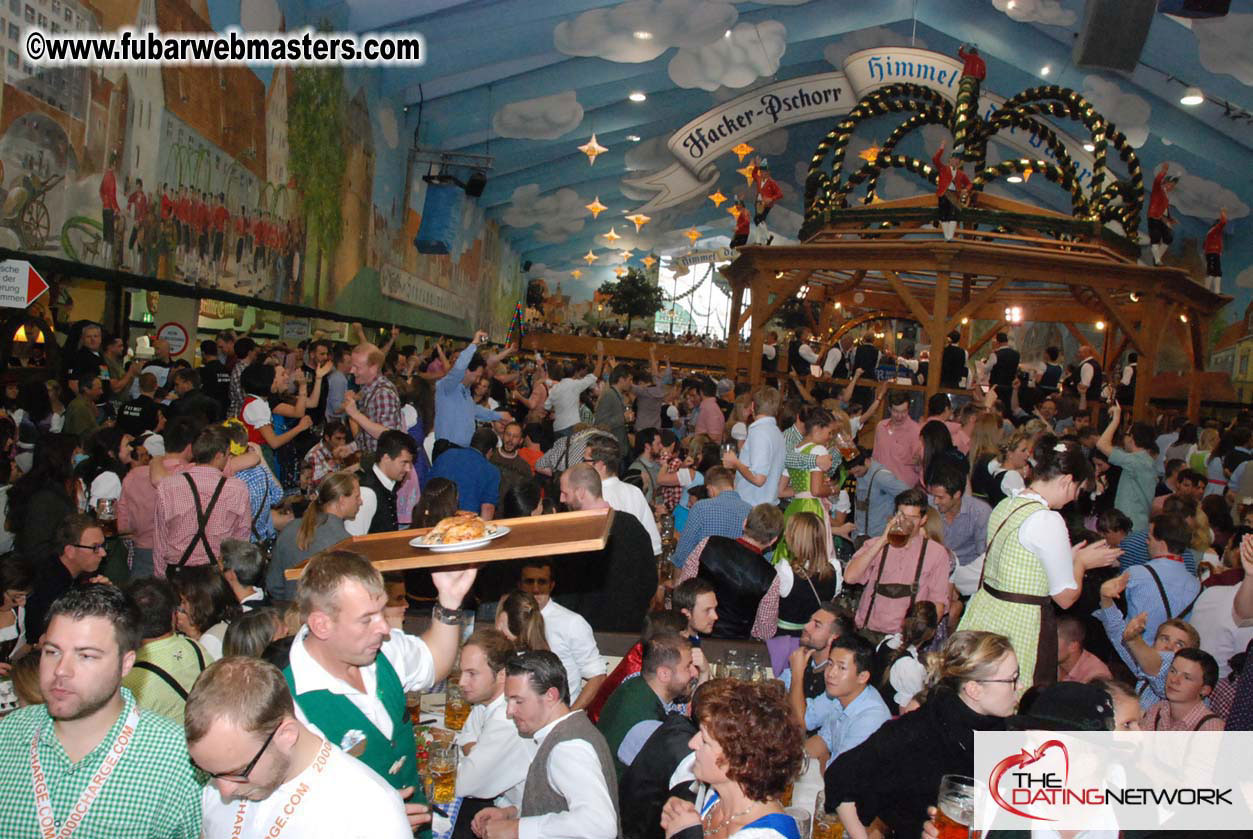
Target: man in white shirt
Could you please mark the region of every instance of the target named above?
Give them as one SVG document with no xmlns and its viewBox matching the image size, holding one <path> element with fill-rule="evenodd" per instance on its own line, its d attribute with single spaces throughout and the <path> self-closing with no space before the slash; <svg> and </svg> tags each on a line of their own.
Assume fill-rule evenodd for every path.
<svg viewBox="0 0 1253 839">
<path fill-rule="evenodd" d="M 1231 672 L 1230 659 L 1236 655 L 1245 651 L 1253 636 L 1253 626 L 1240 626 L 1233 620 L 1233 606 L 1239 585 L 1204 587 L 1193 607 L 1191 614 L 1185 619 L 1194 626 L 1200 638 L 1200 648 L 1213 655 L 1218 664 L 1220 681 L 1227 679 Z"/>
<path fill-rule="evenodd" d="M 359 473 L 361 502 L 356 517 L 343 523 L 346 531 L 355 536 L 381 532 L 391 532 L 399 529 L 397 505 L 397 496 L 400 486 L 411 473 L 417 454 L 416 444 L 407 433 L 388 429 L 379 436 L 375 451 L 376 459 L 369 471 Z"/>
<path fill-rule="evenodd" d="M 561 662 L 551 651 L 529 651 L 512 658 L 506 666 L 507 715 L 513 720 L 520 735 L 533 738 L 538 747 L 528 769 L 521 807 L 489 808 L 477 814 L 472 824 L 475 834 L 483 839 L 610 839 L 620 836 L 616 774 L 607 742 L 582 711 L 570 711 Z"/>
<path fill-rule="evenodd" d="M 304 624 L 291 647 L 289 666 L 283 671 L 296 704 L 296 717 L 312 730 L 368 765 L 406 798 L 414 796 L 413 808 L 424 802 L 416 766 L 416 740 L 404 693 L 427 690 L 450 672 L 458 651 L 461 629 L 461 603 L 476 577 L 476 569 L 431 572 L 438 597 L 428 630 L 419 638 L 391 628 L 382 613 L 387 600 L 381 574 L 362 557 L 346 551 L 327 551 L 312 558 L 300 580 L 296 598 Z"/>
<path fill-rule="evenodd" d="M 488 805 L 520 807 L 528 768 L 535 751 L 535 741 L 520 736 L 516 727 L 506 716 L 505 681 L 505 665 L 515 652 L 515 647 L 504 634 L 493 628 L 475 630 L 462 648 L 460 661 L 461 673 L 459 683 L 465 697 L 474 707 L 455 741 L 462 751 L 456 782 L 456 796 L 463 799 L 458 819 L 470 819 L 480 807 L 467 806 L 473 799 Z"/>
<path fill-rule="evenodd" d="M 349 839 L 411 839 L 413 827 L 430 819 L 428 813 L 415 813 L 411 824 L 400 795 L 375 772 L 319 736 L 297 720 L 291 694 L 280 670 L 264 660 L 246 657 L 231 657 L 212 664 L 198 679 L 187 700 L 185 726 L 189 752 L 195 765 L 211 777 L 201 793 L 205 836 L 264 836 L 277 826 L 286 838 L 333 836 Z"/>
<path fill-rule="evenodd" d="M 543 407 L 553 412 L 554 431 L 559 435 L 566 434 L 579 422 L 579 397 L 584 390 L 595 385 L 599 378 L 604 361 L 602 341 L 597 341 L 596 347 L 598 355 L 596 363 L 591 373 L 587 373 L 587 366 L 585 362 L 570 362 L 566 368 L 566 375 L 559 381 L 550 387 L 548 397 Z"/>
<path fill-rule="evenodd" d="M 568 677 L 567 691 L 572 703 L 572 710 L 580 710 L 591 703 L 606 678 L 607 668 L 598 648 L 592 628 L 581 615 L 553 601 L 551 597 L 555 584 L 552 560 L 537 558 L 523 561 L 519 589 L 533 596 L 539 605 L 544 619 L 545 636 L 550 648 L 560 659 Z"/>
<path fill-rule="evenodd" d="M 621 450 L 617 439 L 607 434 L 598 434 L 590 438 L 584 452 L 583 462 L 590 464 L 601 477 L 602 498 L 615 510 L 633 515 L 643 526 L 649 536 L 655 556 L 660 556 L 662 548 L 660 536 L 653 512 L 640 488 L 622 481 L 618 476 L 621 459 Z"/>
<path fill-rule="evenodd" d="M 736 473 L 735 489 L 742 499 L 750 505 L 777 503 L 779 485 L 784 463 L 785 448 L 783 437 L 775 418 L 780 399 L 779 391 L 774 387 L 763 386 L 754 391 L 750 411 L 751 422 L 745 443 L 738 457 L 734 452 L 723 452 L 723 465 Z"/>
</svg>

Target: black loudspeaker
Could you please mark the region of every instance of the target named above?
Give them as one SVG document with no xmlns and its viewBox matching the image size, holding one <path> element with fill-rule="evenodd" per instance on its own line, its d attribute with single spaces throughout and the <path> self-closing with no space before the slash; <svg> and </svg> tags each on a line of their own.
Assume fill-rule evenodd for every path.
<svg viewBox="0 0 1253 839">
<path fill-rule="evenodd" d="M 483 194 L 487 181 L 486 174 L 480 171 L 474 171 L 465 183 L 465 191 L 467 195 L 473 198 L 479 197 Z"/>
<path fill-rule="evenodd" d="M 1130 73 L 1135 69 L 1148 34 L 1157 6 L 1156 0 L 1087 0 L 1082 26 L 1074 46 L 1073 59 L 1076 65 L 1084 68 L 1109 69 Z"/>
</svg>

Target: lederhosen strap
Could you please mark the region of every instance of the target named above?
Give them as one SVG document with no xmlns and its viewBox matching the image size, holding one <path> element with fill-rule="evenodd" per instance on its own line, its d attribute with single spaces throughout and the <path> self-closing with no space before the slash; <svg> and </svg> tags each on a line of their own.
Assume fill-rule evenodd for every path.
<svg viewBox="0 0 1253 839">
<path fill-rule="evenodd" d="M 988 557 L 996 538 L 1011 518 L 1030 504 L 1039 504 L 1039 501 L 1029 501 L 1010 512 L 997 528 L 988 544 L 988 548 L 978 587 L 996 599 L 1015 604 L 1039 606 L 1040 612 L 1040 633 L 1037 643 L 1037 655 L 1032 678 L 1032 685 L 1047 685 L 1057 681 L 1058 654 L 1055 611 L 1050 595 L 1030 595 L 1022 593 L 1002 591 L 986 583 L 985 578 Z"/>
<path fill-rule="evenodd" d="M 1199 731 L 1204 724 L 1211 720 L 1222 719 L 1219 715 L 1210 713 L 1204 716 L 1192 727 L 1191 731 Z"/>
<path fill-rule="evenodd" d="M 1184 618 L 1191 612 L 1200 595 L 1200 591 L 1189 603 L 1183 610 L 1176 615 L 1172 613 L 1170 605 L 1164 585 L 1155 569 L 1149 564 L 1143 565 L 1151 575 L 1156 585 L 1164 607 L 1167 619 L 1178 618 Z"/>
<path fill-rule="evenodd" d="M 863 509 L 862 528 L 864 536 L 869 537 L 869 510 L 873 494 L 874 482 L 883 470 L 879 469 L 873 474 L 870 479 L 866 494 L 866 498 Z"/>
<path fill-rule="evenodd" d="M 880 557 L 879 569 L 871 593 L 871 597 L 864 622 L 868 624 L 874 612 L 875 601 L 881 592 L 885 597 L 896 598 L 909 597 L 909 603 L 906 609 L 907 614 L 916 601 L 922 571 L 924 566 L 925 554 L 929 539 L 924 536 L 918 557 L 914 578 L 912 584 L 891 583 L 885 584 L 880 582 L 885 569 L 887 554 L 890 546 L 885 544 Z"/>
<path fill-rule="evenodd" d="M 202 543 L 211 563 L 217 564 L 217 558 L 207 537 L 206 528 L 210 517 L 224 487 L 226 480 L 224 476 L 220 478 L 206 508 L 202 509 L 200 497 L 194 481 L 190 475 L 184 472 L 183 476 L 186 480 L 192 492 L 197 520 L 197 531 L 188 545 L 179 561 L 175 563 L 176 567 L 182 567 L 189 561 L 198 543 Z"/>
<path fill-rule="evenodd" d="M 185 701 L 190 693 L 167 671 L 154 663 L 144 660 L 135 662 L 133 666 L 151 672 L 160 678 Z M 198 672 L 203 672 L 206 666 L 204 658 L 199 646 L 189 640 L 198 662 Z"/>
<path fill-rule="evenodd" d="M 264 477 L 265 482 L 261 502 L 256 513 L 253 514 L 250 526 L 253 542 L 259 544 L 262 542 L 257 526 L 262 515 L 267 510 L 268 506 L 267 502 L 268 498 L 270 483 L 268 470 L 266 470 Z"/>
</svg>

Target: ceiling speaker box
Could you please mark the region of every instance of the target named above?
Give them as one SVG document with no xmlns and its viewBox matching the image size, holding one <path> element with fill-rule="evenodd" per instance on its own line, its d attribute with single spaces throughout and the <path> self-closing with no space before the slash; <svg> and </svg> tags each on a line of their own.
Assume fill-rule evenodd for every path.
<svg viewBox="0 0 1253 839">
<path fill-rule="evenodd" d="M 1157 9 L 1157 0 L 1087 0 L 1082 26 L 1074 46 L 1073 59 L 1076 65 L 1084 68 L 1107 69 L 1130 73 L 1135 69 Z"/>
<path fill-rule="evenodd" d="M 487 181 L 485 173 L 478 171 L 474 171 L 465 183 L 465 191 L 468 196 L 474 198 L 478 198 L 483 194 Z"/>
</svg>

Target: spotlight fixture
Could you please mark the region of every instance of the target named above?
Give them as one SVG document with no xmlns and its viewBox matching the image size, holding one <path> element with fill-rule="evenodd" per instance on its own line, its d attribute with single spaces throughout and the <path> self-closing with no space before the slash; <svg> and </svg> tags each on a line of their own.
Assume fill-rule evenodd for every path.
<svg viewBox="0 0 1253 839">
<path fill-rule="evenodd" d="M 1023 182 L 1023 178 L 1019 175 L 1015 174 L 1007 177 L 1006 179 L 1008 183 L 1018 184 Z"/>
<path fill-rule="evenodd" d="M 647 98 L 646 94 L 640 91 L 634 91 L 629 94 L 628 99 L 633 102 L 637 103 L 644 102 Z"/>
<path fill-rule="evenodd" d="M 640 142 L 642 138 L 638 135 L 634 134 L 626 135 L 626 139 L 631 142 Z"/>
<path fill-rule="evenodd" d="M 1095 321 L 1095 329 L 1098 331 L 1104 331 L 1106 327 L 1105 321 L 1101 320 Z"/>
<path fill-rule="evenodd" d="M 634 37 L 638 40 L 650 40 L 653 38 L 653 34 L 651 32 L 642 30 L 638 30 L 633 33 Z"/>
<path fill-rule="evenodd" d="M 968 325 L 969 321 L 969 317 L 963 317 L 960 322 L 962 326 Z"/>
<path fill-rule="evenodd" d="M 1051 72 L 1051 65 L 1046 65 L 1041 68 L 1040 73 L 1041 76 L 1048 76 Z"/>
<path fill-rule="evenodd" d="M 728 29 L 725 32 L 723 37 L 728 39 L 732 37 L 732 30 Z"/>
<path fill-rule="evenodd" d="M 1187 106 L 1196 106 L 1204 103 L 1204 93 L 1199 87 L 1193 86 L 1189 86 L 1180 100 L 1180 104 Z"/>
<path fill-rule="evenodd" d="M 1187 324 L 1188 322 L 1188 318 L 1186 314 L 1180 314 L 1179 317 L 1181 323 Z"/>
<path fill-rule="evenodd" d="M 1131 292 L 1129 295 L 1130 302 L 1134 303 L 1138 303 L 1141 299 L 1139 294 L 1135 292 Z"/>
<path fill-rule="evenodd" d="M 1095 144 L 1087 142 L 1083 144 L 1083 148 L 1085 152 L 1095 152 L 1096 148 Z"/>
<path fill-rule="evenodd" d="M 1005 320 L 1011 324 L 1017 324 L 1022 322 L 1023 316 L 1023 309 L 1019 306 L 1013 306 L 1005 308 Z"/>
</svg>

